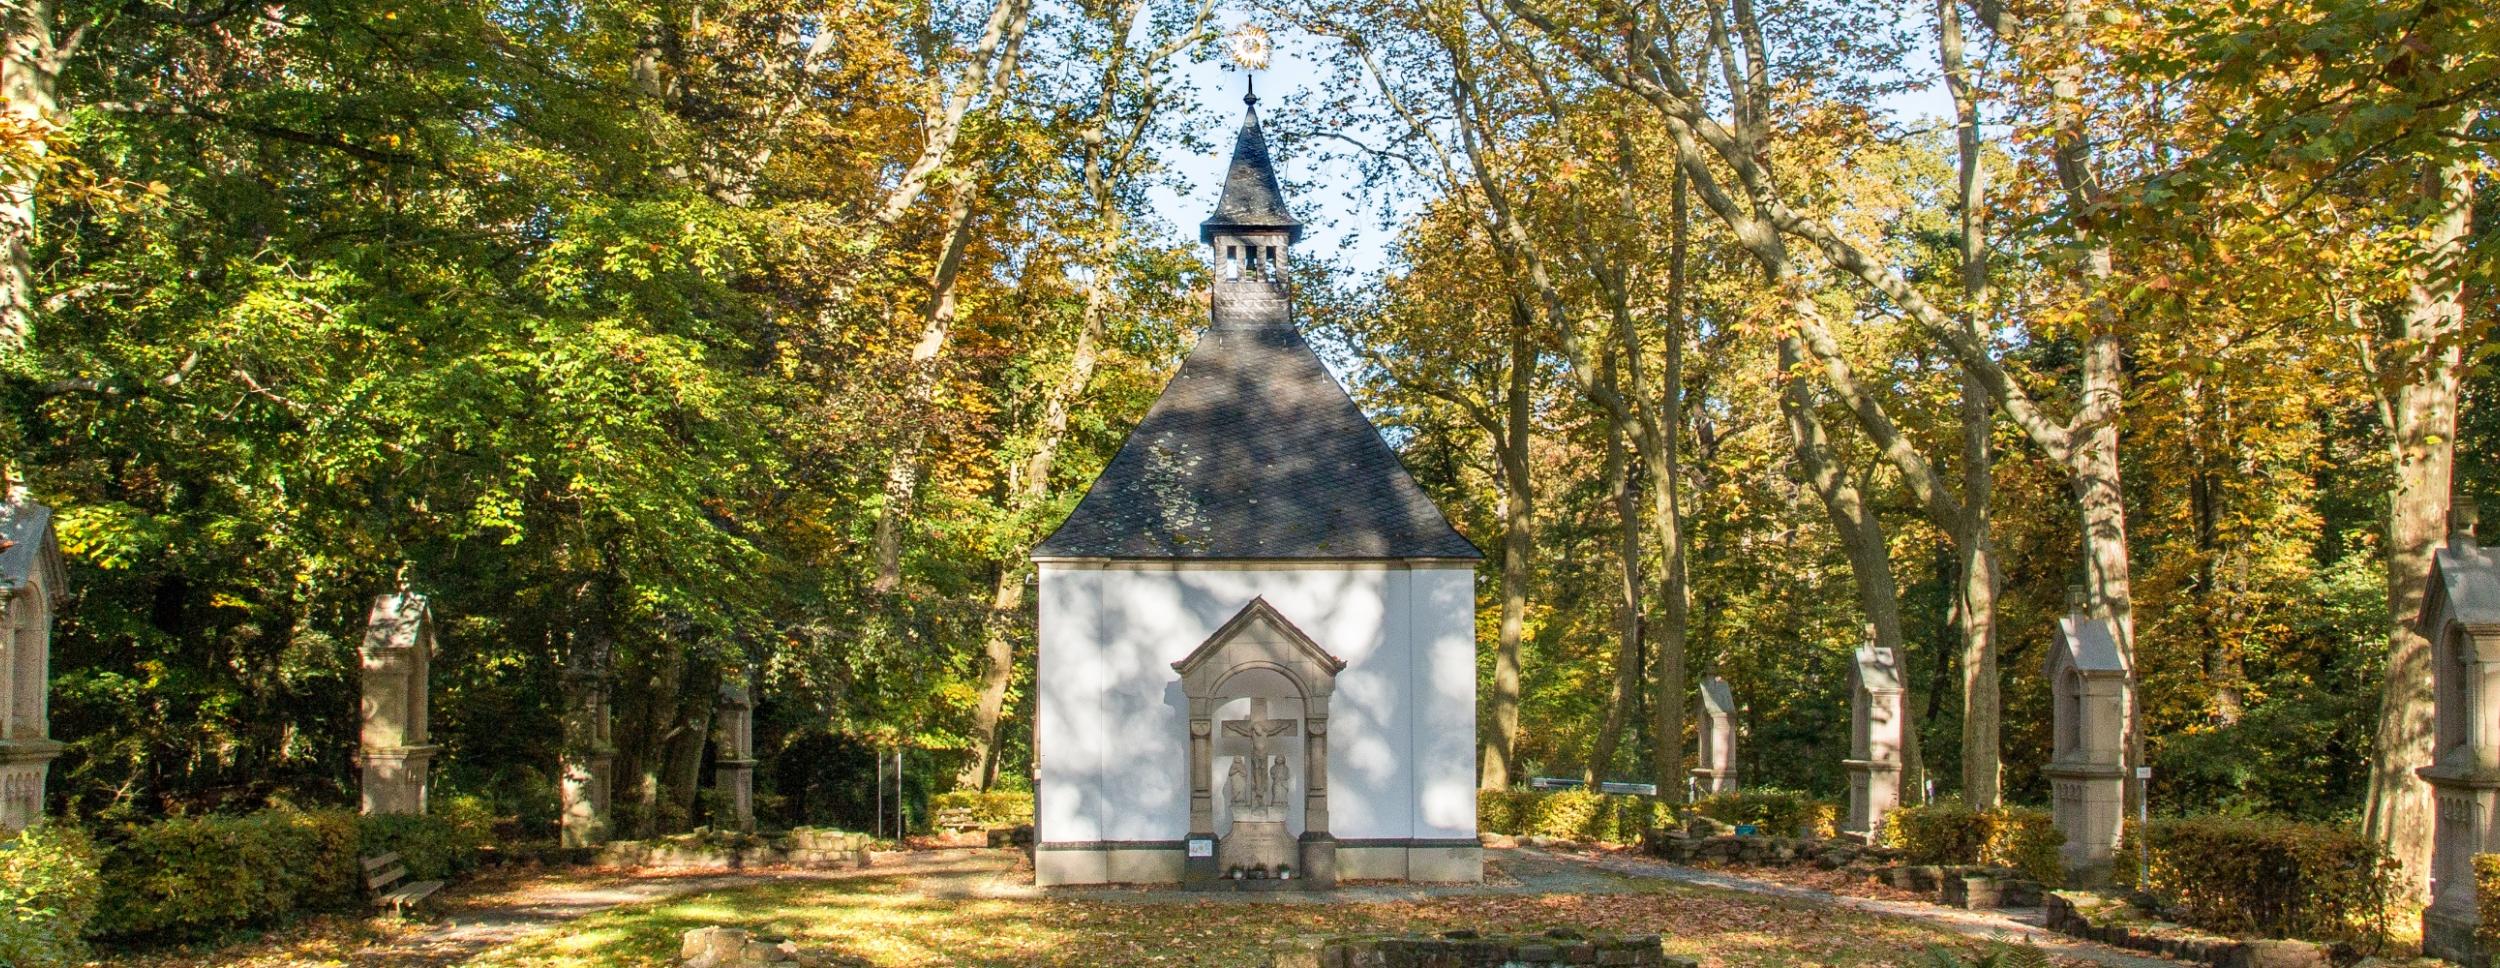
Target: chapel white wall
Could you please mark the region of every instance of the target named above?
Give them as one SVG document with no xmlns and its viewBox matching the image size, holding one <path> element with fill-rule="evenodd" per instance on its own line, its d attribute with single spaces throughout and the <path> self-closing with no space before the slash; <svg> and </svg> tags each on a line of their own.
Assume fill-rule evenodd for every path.
<svg viewBox="0 0 2500 968">
<path fill-rule="evenodd" d="M 1407 566 L 1395 563 L 1299 566 L 1043 562 L 1040 567 L 1040 659 L 1037 678 L 1038 832 L 1043 842 L 1169 842 L 1188 832 L 1187 705 L 1172 666 L 1258 596 L 1347 665 L 1338 675 L 1330 709 L 1329 792 L 1332 834 L 1340 840 L 1472 839 L 1475 829 L 1473 568 L 1465 566 Z"/>
</svg>

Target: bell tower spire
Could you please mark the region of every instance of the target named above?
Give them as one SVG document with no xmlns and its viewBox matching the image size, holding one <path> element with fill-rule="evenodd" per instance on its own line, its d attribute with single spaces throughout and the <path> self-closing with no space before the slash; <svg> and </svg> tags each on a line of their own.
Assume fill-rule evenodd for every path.
<svg viewBox="0 0 2500 968">
<path fill-rule="evenodd" d="M 1257 113 L 1257 98 L 1254 87 L 1245 96 L 1245 112 L 1216 210 L 1201 226 L 1202 240 L 1209 245 L 1216 269 L 1211 321 L 1218 327 L 1255 326 L 1291 326 L 1290 290 L 1286 272 L 1291 245 L 1300 239 L 1303 225 L 1288 210 Z"/>
</svg>

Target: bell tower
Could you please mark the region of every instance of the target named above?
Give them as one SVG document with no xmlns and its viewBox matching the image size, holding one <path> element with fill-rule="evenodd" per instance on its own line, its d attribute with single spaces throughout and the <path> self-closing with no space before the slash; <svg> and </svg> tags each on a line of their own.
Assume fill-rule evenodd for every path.
<svg viewBox="0 0 2500 968">
<path fill-rule="evenodd" d="M 1217 209 L 1201 226 L 1201 238 L 1209 246 L 1215 269 L 1212 304 L 1212 324 L 1219 328 L 1249 328 L 1291 325 L 1291 294 L 1287 274 L 1290 246 L 1301 238 L 1302 225 L 1286 207 L 1257 112 L 1255 89 L 1245 96 L 1246 109 Z"/>
</svg>

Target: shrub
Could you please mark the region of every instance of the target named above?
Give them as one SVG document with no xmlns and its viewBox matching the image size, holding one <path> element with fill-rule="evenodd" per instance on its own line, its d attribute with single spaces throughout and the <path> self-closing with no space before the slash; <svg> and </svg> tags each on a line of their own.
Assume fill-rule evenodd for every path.
<svg viewBox="0 0 2500 968">
<path fill-rule="evenodd" d="M 2013 868 L 2046 885 L 2057 886 L 2065 881 L 2059 853 L 2065 838 L 2046 811 L 2015 807 L 1975 810 L 1956 800 L 1941 800 L 1925 805 L 1900 809 L 1887 815 L 1881 835 L 1883 844 L 1902 850 L 1907 860 L 1916 864 L 1973 865 Z"/>
<path fill-rule="evenodd" d="M 54 823 L 39 823 L 0 843 L 0 964 L 24 968 L 64 968 L 86 962 L 85 929 L 96 912 L 100 888 L 95 851 L 87 836 L 76 828 Z"/>
<path fill-rule="evenodd" d="M 481 803 L 460 797 L 436 815 L 360 817 L 350 811 L 274 809 L 238 816 L 177 817 L 124 829 L 104 853 L 101 865 L 102 899 L 92 936 L 195 941 L 235 929 L 272 925 L 302 912 L 360 910 L 363 906 L 361 855 L 398 851 L 413 877 L 441 878 L 472 868 L 490 836 L 491 821 Z"/>
<path fill-rule="evenodd" d="M 1552 792 L 1516 789 L 1478 792 L 1478 825 L 1482 831 L 1518 836 L 1540 836 L 1583 841 L 1626 843 L 1637 842 L 1645 828 L 1663 823 L 1669 815 L 1667 804 L 1650 797 L 1599 793 L 1581 788 Z"/>
<path fill-rule="evenodd" d="M 2395 863 L 2376 842 L 2344 827 L 2291 821 L 2219 817 L 2165 818 L 2129 832 L 2124 854 L 2131 857 L 2139 840 L 2149 848 L 2149 867 L 2138 871 L 2122 865 L 2118 875 L 2152 896 L 2169 916 L 2191 926 L 2224 933 L 2359 942 L 2374 942 L 2385 934 L 2393 892 Z"/>
<path fill-rule="evenodd" d="M 1764 834 L 1780 836 L 1802 835 L 1823 838 L 1836 836 L 1838 811 L 1834 804 L 1816 799 L 1802 792 L 1765 788 L 1712 795 L 1694 802 L 1688 809 L 1699 816 L 1730 825 L 1754 825 Z"/>
<path fill-rule="evenodd" d="M 360 823 L 358 854 L 368 856 L 398 852 L 411 880 L 446 880 L 474 869 L 493 840 L 494 817 L 482 798 L 452 797 L 427 815 L 383 815 L 363 817 Z"/>
<path fill-rule="evenodd" d="M 2500 854 L 2477 854 L 2473 861 L 2473 871 L 2476 884 L 2477 915 L 2476 938 L 2482 945 L 2491 946 L 2500 942 Z"/>
<path fill-rule="evenodd" d="M 959 808 L 969 810 L 975 823 L 984 828 L 1004 828 L 1032 824 L 1034 816 L 1034 798 L 1031 792 L 997 790 L 985 791 L 960 790 L 936 795 L 930 798 L 930 815 L 934 817 L 941 812 Z"/>
</svg>

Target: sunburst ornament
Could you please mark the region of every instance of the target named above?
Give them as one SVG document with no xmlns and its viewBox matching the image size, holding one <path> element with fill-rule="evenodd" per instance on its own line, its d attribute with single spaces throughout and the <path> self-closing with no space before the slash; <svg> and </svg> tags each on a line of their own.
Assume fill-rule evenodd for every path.
<svg viewBox="0 0 2500 968">
<path fill-rule="evenodd" d="M 1234 64 L 1245 70 L 1260 71 L 1268 68 L 1273 50 L 1273 42 L 1268 33 L 1256 24 L 1244 23 L 1229 33 L 1225 40 L 1228 56 Z"/>
</svg>

